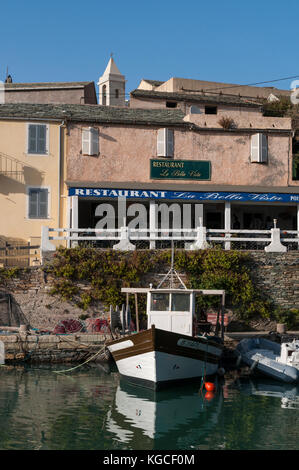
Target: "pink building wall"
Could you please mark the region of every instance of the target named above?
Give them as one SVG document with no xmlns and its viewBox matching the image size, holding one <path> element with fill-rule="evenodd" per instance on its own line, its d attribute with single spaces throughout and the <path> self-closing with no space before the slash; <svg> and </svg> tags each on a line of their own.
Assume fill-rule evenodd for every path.
<svg viewBox="0 0 299 470">
<path fill-rule="evenodd" d="M 100 152 L 98 156 L 88 156 L 82 155 L 82 129 L 88 125 L 70 125 L 69 129 L 67 156 L 67 182 L 74 182 L 106 183 L 123 182 L 155 183 L 165 187 L 172 183 L 183 185 L 196 185 L 200 191 L 201 185 L 238 185 L 267 187 L 278 186 L 298 186 L 299 182 L 292 181 L 291 162 L 291 134 L 280 132 L 273 127 L 268 134 L 268 164 L 251 163 L 250 159 L 251 147 L 251 132 L 241 129 L 230 131 L 226 131 L 220 128 L 204 129 L 197 131 L 175 128 L 174 133 L 174 159 L 197 160 L 207 160 L 211 162 L 211 181 L 165 180 L 150 180 L 150 159 L 157 158 L 157 137 L 158 127 L 150 126 L 137 126 L 119 125 L 99 126 L 99 144 Z"/>
</svg>

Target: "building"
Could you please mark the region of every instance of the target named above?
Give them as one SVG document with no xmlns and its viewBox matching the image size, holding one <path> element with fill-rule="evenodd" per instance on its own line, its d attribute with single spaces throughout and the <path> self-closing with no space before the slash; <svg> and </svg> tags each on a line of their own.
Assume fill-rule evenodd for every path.
<svg viewBox="0 0 299 470">
<path fill-rule="evenodd" d="M 44 223 L 51 227 L 57 227 L 65 224 L 64 215 L 65 211 L 63 193 L 64 179 L 65 137 L 65 121 L 63 116 L 53 115 L 49 112 L 40 112 L 45 107 L 53 108 L 54 105 L 17 104 L 0 105 L 0 203 L 1 211 L 0 234 L 8 239 L 17 239 L 35 245 L 40 245 L 41 227 Z"/>
<path fill-rule="evenodd" d="M 89 82 L 60 82 L 38 83 L 5 83 L 4 87 L 5 95 L 5 103 L 34 103 L 57 104 L 61 103 L 78 104 L 97 104 L 97 99 L 94 81 Z"/>
<path fill-rule="evenodd" d="M 199 92 L 190 85 L 172 79 L 168 82 L 143 81 L 142 87 L 132 92 L 130 106 L 125 105 L 125 80 L 111 58 L 103 75 L 99 81 L 100 105 L 76 104 L 6 104 L 0 106 L 1 163 L 0 178 L 0 202 L 5 217 L 0 228 L 0 233 L 10 237 L 18 234 L 27 239 L 39 237 L 41 226 L 75 229 L 112 228 L 124 226 L 137 227 L 138 206 L 146 209 L 145 227 L 152 231 L 163 227 L 162 212 L 166 212 L 172 228 L 205 226 L 209 229 L 238 229 L 262 230 L 272 227 L 274 218 L 282 230 L 299 230 L 299 181 L 294 176 L 292 164 L 293 134 L 291 118 L 263 117 L 260 99 L 256 97 L 233 94 Z M 16 181 L 17 174 L 23 177 L 22 184 Z M 8 162 L 12 162 L 12 170 L 7 170 Z"/>
<path fill-rule="evenodd" d="M 99 79 L 98 83 L 99 89 L 99 104 L 106 106 L 114 106 L 121 107 L 126 105 L 125 94 L 125 76 L 121 74 L 114 60 L 111 56 L 103 75 Z"/>
</svg>

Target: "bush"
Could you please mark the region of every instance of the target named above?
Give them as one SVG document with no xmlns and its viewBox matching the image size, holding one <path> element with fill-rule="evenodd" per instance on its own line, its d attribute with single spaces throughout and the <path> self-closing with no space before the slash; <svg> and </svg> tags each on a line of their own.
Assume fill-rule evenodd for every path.
<svg viewBox="0 0 299 470">
<path fill-rule="evenodd" d="M 95 301 L 102 301 L 107 308 L 125 303 L 125 295 L 121 293 L 121 287 L 139 287 L 145 284 L 144 277 L 146 273 L 165 272 L 169 270 L 171 258 L 171 250 L 158 251 L 150 250 L 127 252 L 121 252 L 110 250 L 99 250 L 91 248 L 76 247 L 72 249 L 58 249 L 57 255 L 51 263 L 44 268 L 46 272 L 52 276 L 53 287 L 51 293 L 73 301 L 84 310 Z M 193 251 L 177 250 L 174 257 L 176 270 L 187 275 L 187 287 L 197 289 L 226 289 L 226 306 L 232 306 L 239 318 L 246 319 L 256 316 L 269 317 L 270 313 L 269 302 L 261 297 L 257 288 L 253 284 L 247 264 L 249 254 L 236 251 L 226 251 L 219 249 Z M 198 296 L 197 310 L 204 313 L 210 306 L 219 307 L 219 296 Z M 139 312 L 145 316 L 146 295 L 138 295 L 138 302 Z M 135 310 L 134 297 L 130 296 L 131 309 Z M 83 292 L 78 286 L 82 282 L 86 284 Z"/>
</svg>

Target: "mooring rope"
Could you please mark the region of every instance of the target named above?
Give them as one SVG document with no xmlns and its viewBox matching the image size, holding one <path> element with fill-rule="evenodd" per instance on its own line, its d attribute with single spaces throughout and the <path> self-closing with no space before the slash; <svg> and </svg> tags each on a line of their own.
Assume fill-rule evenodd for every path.
<svg viewBox="0 0 299 470">
<path fill-rule="evenodd" d="M 103 351 L 106 347 L 106 345 L 104 345 L 99 351 L 84 362 L 83 363 L 76 366 L 72 368 L 60 371 L 52 371 L 55 373 L 62 373 L 71 371 L 76 369 L 80 367 L 89 362 Z"/>
</svg>

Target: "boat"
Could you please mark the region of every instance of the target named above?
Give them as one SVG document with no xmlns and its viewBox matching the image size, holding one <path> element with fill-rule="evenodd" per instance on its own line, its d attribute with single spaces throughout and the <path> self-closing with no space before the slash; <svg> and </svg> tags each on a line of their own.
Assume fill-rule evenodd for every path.
<svg viewBox="0 0 299 470">
<path fill-rule="evenodd" d="M 188 289 L 174 269 L 172 260 L 172 267 L 156 288 L 151 285 L 147 288 L 121 288 L 122 292 L 127 294 L 127 308 L 129 294 L 147 294 L 147 329 L 133 333 L 125 334 L 107 343 L 107 348 L 115 361 L 120 375 L 132 383 L 156 390 L 176 382 L 211 376 L 217 373 L 223 349 L 224 327 L 224 312 L 225 290 Z M 214 335 L 197 331 L 195 308 L 196 295 L 218 295 L 221 301 Z M 166 280 L 170 280 L 170 286 L 162 287 Z M 179 286 L 174 286 L 174 275 L 179 282 Z M 136 313 L 136 323 L 138 323 L 137 312 Z"/>
<path fill-rule="evenodd" d="M 252 370 L 256 370 L 265 375 L 286 383 L 299 383 L 299 339 L 294 339 L 291 341 L 279 343 L 263 338 L 247 338 L 240 341 L 236 348 L 237 352 L 240 356 L 244 363 L 248 365 Z"/>
</svg>

